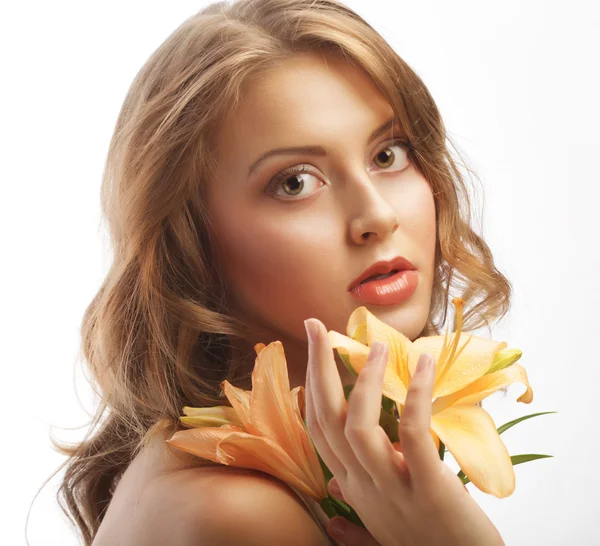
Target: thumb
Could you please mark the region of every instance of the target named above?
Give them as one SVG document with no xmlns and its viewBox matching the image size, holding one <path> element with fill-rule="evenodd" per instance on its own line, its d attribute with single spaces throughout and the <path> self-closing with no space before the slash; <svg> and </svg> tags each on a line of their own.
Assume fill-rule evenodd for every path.
<svg viewBox="0 0 600 546">
<path fill-rule="evenodd" d="M 361 527 L 349 521 L 345 518 L 340 516 L 335 516 L 328 521 L 327 532 L 334 540 L 341 542 L 345 546 L 381 546 L 369 532 L 366 528 Z"/>
<path fill-rule="evenodd" d="M 345 500 L 342 493 L 338 483 L 335 477 L 333 477 L 329 480 L 328 485 L 328 490 L 329 492 L 332 496 L 345 502 Z"/>
</svg>

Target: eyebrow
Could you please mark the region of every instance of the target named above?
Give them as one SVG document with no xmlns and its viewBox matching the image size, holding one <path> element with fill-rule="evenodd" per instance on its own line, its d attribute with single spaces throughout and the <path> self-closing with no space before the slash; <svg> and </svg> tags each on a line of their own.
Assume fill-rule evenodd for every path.
<svg viewBox="0 0 600 546">
<path fill-rule="evenodd" d="M 284 147 L 273 149 L 262 154 L 253 162 L 248 171 L 248 177 L 252 174 L 263 161 L 272 156 L 286 154 L 308 154 L 318 156 L 322 156 L 327 155 L 327 151 L 321 146 L 313 145 L 304 146 Z M 395 116 L 393 116 L 373 131 L 369 138 L 367 143 L 369 144 L 377 138 L 393 128 L 394 124 L 400 120 Z"/>
</svg>

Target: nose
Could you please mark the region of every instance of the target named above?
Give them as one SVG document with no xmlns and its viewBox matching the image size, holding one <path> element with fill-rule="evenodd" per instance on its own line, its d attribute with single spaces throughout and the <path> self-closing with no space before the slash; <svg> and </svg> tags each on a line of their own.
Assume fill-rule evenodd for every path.
<svg viewBox="0 0 600 546">
<path fill-rule="evenodd" d="M 360 184 L 360 191 L 356 190 L 355 197 L 359 212 L 352 217 L 350 221 L 350 237 L 355 244 L 364 244 L 375 240 L 380 241 L 385 239 L 395 232 L 399 226 L 399 218 L 396 211 L 379 192 L 371 181 Z"/>
</svg>

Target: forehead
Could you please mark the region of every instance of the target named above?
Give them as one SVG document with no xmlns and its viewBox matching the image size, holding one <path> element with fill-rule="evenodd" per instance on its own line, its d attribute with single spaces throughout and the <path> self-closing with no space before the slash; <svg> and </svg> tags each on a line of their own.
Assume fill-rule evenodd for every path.
<svg viewBox="0 0 600 546">
<path fill-rule="evenodd" d="M 236 169 L 241 177 L 255 157 L 272 148 L 299 145 L 333 145 L 349 135 L 365 135 L 392 115 L 392 108 L 368 75 L 342 58 L 331 56 L 325 58 L 315 53 L 305 53 L 292 56 L 247 84 L 239 108 L 224 120 L 217 137 L 219 165 L 226 156 L 228 173 Z"/>
</svg>

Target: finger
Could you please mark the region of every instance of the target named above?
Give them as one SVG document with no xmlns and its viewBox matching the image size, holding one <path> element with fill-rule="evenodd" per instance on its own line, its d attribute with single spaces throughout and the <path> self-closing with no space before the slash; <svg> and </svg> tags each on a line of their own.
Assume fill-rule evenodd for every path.
<svg viewBox="0 0 600 546">
<path fill-rule="evenodd" d="M 348 472 L 347 468 L 351 467 L 360 473 L 359 464 L 344 433 L 344 427 L 347 410 L 347 403 L 344 395 L 343 388 L 329 339 L 324 325 L 316 319 L 308 319 L 305 323 L 309 340 L 308 347 L 308 362 L 312 408 L 311 414 L 307 416 L 307 426 L 312 437 L 318 452 L 329 469 L 340 479 L 344 480 Z"/>
<path fill-rule="evenodd" d="M 381 546 L 369 532 L 367 529 L 354 524 L 341 516 L 335 516 L 328 521 L 327 532 L 334 540 L 341 542 L 345 546 Z"/>
<path fill-rule="evenodd" d="M 379 477 L 383 480 L 377 479 L 377 475 L 385 466 L 381 463 L 387 458 L 389 451 L 389 439 L 379 424 L 381 412 L 381 402 L 383 391 L 383 381 L 389 353 L 387 345 L 377 342 L 372 345 L 366 364 L 359 374 L 349 399 L 348 406 L 345 433 L 358 460 L 372 477 L 375 483 L 384 480 L 388 483 L 388 477 Z"/>
<path fill-rule="evenodd" d="M 311 439 L 319 455 L 328 468 L 335 474 L 340 475 L 345 475 L 345 469 L 331 448 L 317 421 L 316 412 L 313 401 L 313 390 L 311 381 L 310 366 L 307 366 L 306 380 L 305 385 L 305 415 L 306 425 Z"/>
<path fill-rule="evenodd" d="M 409 385 L 405 405 L 401 416 L 398 430 L 402 452 L 412 480 L 419 482 L 423 485 L 434 476 L 440 462 L 440 458 L 430 434 L 432 403 L 433 389 L 435 373 L 435 361 L 431 355 L 421 354 L 419 358 L 417 369 Z"/>
<path fill-rule="evenodd" d="M 349 398 L 346 422 L 347 429 L 372 429 L 378 426 L 381 412 L 381 400 L 383 392 L 383 380 L 389 351 L 387 345 L 376 341 L 371 347 L 366 363 L 356 380 L 354 387 Z"/>
</svg>

